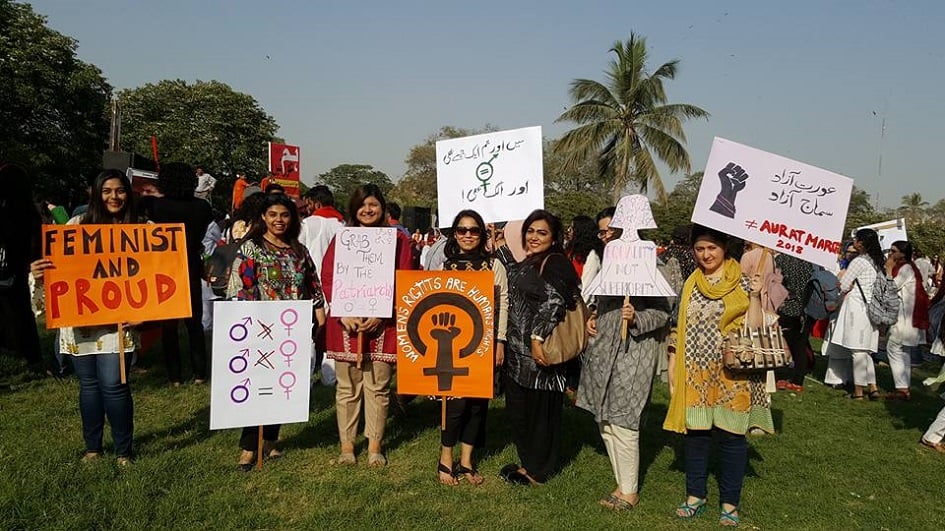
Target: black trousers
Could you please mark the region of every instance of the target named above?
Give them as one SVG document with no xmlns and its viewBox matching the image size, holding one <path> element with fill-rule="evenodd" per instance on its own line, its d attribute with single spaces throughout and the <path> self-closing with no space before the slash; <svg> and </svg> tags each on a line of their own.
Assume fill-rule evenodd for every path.
<svg viewBox="0 0 945 531">
<path fill-rule="evenodd" d="M 256 452 L 258 449 L 258 442 L 259 426 L 255 427 L 244 427 L 241 434 L 239 445 L 241 449 Z M 267 425 L 263 426 L 263 440 L 269 442 L 274 442 L 278 440 L 281 424 Z"/>
<path fill-rule="evenodd" d="M 0 346 L 10 349 L 17 355 L 23 358 L 34 369 L 41 369 L 43 364 L 37 326 L 32 309 L 28 282 L 26 276 L 19 275 L 10 287 L 0 289 Z M 36 289 L 42 289 L 41 285 Z"/>
<path fill-rule="evenodd" d="M 192 316 L 186 319 L 163 321 L 161 325 L 163 348 L 168 377 L 171 382 L 182 382 L 180 348 L 178 330 L 179 325 L 182 321 L 188 333 L 191 364 L 194 378 L 203 380 L 207 379 L 207 360 L 206 347 L 202 323 L 202 295 L 200 279 L 190 279 L 190 297 Z"/>
<path fill-rule="evenodd" d="M 779 370 L 777 375 L 778 379 L 788 379 L 796 385 L 803 385 L 808 368 L 807 348 L 809 343 L 808 336 L 809 334 L 804 325 L 804 319 L 800 316 L 795 317 L 780 315 L 779 320 L 779 325 L 782 329 L 784 338 L 788 345 L 794 365 L 793 369 L 789 368 Z"/>
<path fill-rule="evenodd" d="M 565 393 L 557 391 L 546 391 L 530 389 L 521 386 L 512 379 L 506 376 L 506 408 L 513 440 L 522 466 L 535 481 L 544 482 L 557 471 L 561 440 L 561 424 Z"/>
<path fill-rule="evenodd" d="M 485 434 L 486 422 L 489 400 L 484 398 L 458 398 L 446 400 L 446 424 L 445 429 L 441 430 L 441 446 L 453 447 L 459 442 L 476 447 L 483 447 L 485 443 Z"/>
<path fill-rule="evenodd" d="M 728 503 L 737 507 L 740 503 L 740 497 L 748 462 L 748 444 L 744 435 L 736 435 L 717 428 L 710 430 L 689 430 L 684 437 L 686 480 L 687 495 L 703 499 L 707 498 L 707 481 L 713 431 L 717 434 L 719 450 L 719 477 L 720 503 Z"/>
</svg>

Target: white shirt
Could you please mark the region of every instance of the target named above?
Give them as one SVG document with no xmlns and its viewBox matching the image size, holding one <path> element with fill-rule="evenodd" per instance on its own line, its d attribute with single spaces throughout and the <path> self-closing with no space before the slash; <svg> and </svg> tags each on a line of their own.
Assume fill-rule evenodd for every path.
<svg viewBox="0 0 945 531">
<path fill-rule="evenodd" d="M 299 240 L 308 250 L 315 264 L 320 267 L 330 242 L 343 225 L 338 219 L 312 215 L 302 220 Z"/>
<path fill-rule="evenodd" d="M 203 173 L 197 177 L 197 186 L 194 193 L 208 193 L 212 191 L 217 181 L 211 174 L 207 173 Z"/>
</svg>

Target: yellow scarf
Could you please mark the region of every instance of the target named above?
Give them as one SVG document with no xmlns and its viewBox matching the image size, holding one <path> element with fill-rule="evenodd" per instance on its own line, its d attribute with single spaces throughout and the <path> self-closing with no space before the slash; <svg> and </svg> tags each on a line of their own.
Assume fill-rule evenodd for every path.
<svg viewBox="0 0 945 531">
<path fill-rule="evenodd" d="M 666 430 L 686 434 L 686 392 L 687 384 L 686 377 L 685 352 L 688 303 L 692 295 L 693 288 L 697 288 L 701 294 L 710 299 L 723 301 L 724 308 L 720 323 L 720 327 L 723 337 L 733 330 L 741 326 L 749 304 L 748 294 L 741 287 L 742 272 L 739 262 L 729 258 L 723 265 L 723 276 L 720 282 L 711 285 L 701 269 L 697 268 L 686 281 L 681 294 L 677 326 L 674 378 L 674 388 L 666 418 L 662 427 Z"/>
</svg>

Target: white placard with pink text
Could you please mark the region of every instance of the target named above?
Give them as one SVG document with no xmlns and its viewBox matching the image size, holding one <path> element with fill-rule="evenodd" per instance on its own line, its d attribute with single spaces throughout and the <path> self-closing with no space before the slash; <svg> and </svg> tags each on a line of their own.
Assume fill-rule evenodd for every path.
<svg viewBox="0 0 945 531">
<path fill-rule="evenodd" d="M 713 143 L 692 218 L 694 222 L 828 268 L 835 268 L 854 180 L 829 171 L 717 137 Z"/>
<path fill-rule="evenodd" d="M 335 235 L 335 258 L 331 291 L 330 312 L 333 317 L 360 317 L 389 318 L 393 316 L 393 310 L 397 233 L 397 229 L 391 227 L 377 228 L 355 227 L 344 227 Z"/>
<path fill-rule="evenodd" d="M 213 337 L 212 348 L 210 430 L 308 421 L 312 341 L 312 300 L 295 301 L 219 301 L 214 303 Z"/>
</svg>

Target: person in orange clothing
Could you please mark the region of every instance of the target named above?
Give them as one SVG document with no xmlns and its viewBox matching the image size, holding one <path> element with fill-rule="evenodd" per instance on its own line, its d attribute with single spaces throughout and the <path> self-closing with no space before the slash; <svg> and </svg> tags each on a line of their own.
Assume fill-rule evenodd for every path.
<svg viewBox="0 0 945 531">
<path fill-rule="evenodd" d="M 231 210 L 234 212 L 239 208 L 242 203 L 245 191 L 249 184 L 245 174 L 243 173 L 238 173 L 236 181 L 234 183 L 232 194 Z"/>
</svg>

